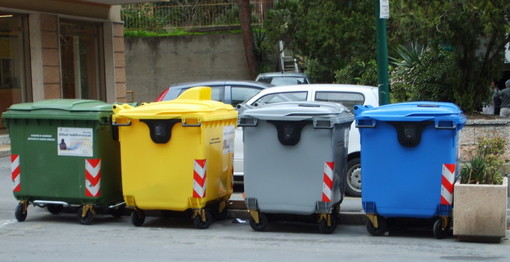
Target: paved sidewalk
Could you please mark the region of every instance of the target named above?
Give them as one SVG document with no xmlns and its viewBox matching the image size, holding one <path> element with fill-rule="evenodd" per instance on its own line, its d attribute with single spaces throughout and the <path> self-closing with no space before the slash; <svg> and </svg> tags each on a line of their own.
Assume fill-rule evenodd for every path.
<svg viewBox="0 0 510 262">
<path fill-rule="evenodd" d="M 10 142 L 9 135 L 5 134 L 1 134 L 0 137 L 0 157 L 5 156 L 11 155 L 10 154 Z"/>
</svg>

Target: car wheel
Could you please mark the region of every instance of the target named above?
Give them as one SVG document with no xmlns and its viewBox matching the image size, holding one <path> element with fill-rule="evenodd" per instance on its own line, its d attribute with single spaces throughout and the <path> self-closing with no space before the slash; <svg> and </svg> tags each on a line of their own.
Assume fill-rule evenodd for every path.
<svg viewBox="0 0 510 262">
<path fill-rule="evenodd" d="M 346 192 L 347 195 L 355 197 L 361 197 L 361 166 L 359 157 L 348 161 L 347 166 L 346 179 L 347 183 Z"/>
</svg>

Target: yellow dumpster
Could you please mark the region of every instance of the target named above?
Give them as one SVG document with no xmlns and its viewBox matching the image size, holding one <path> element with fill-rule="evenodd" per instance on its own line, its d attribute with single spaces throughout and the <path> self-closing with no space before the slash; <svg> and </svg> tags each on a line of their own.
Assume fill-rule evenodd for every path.
<svg viewBox="0 0 510 262">
<path fill-rule="evenodd" d="M 237 124 L 237 111 L 230 105 L 211 100 L 211 87 L 198 87 L 187 90 L 175 100 L 150 103 L 136 107 L 126 105 L 114 105 L 113 125 L 118 125 L 121 154 L 121 163 L 123 195 L 127 206 L 133 209 L 131 220 L 136 227 L 142 225 L 145 220 L 145 210 L 192 211 L 192 219 L 197 228 L 204 229 L 209 227 L 214 215 L 225 215 L 227 201 L 232 193 L 233 157 L 235 128 Z"/>
</svg>

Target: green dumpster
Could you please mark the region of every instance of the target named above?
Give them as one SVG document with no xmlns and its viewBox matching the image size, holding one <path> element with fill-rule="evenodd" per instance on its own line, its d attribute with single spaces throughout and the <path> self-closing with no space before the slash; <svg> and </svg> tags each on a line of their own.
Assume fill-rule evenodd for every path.
<svg viewBox="0 0 510 262">
<path fill-rule="evenodd" d="M 15 211 L 15 217 L 20 222 L 26 219 L 28 205 L 46 207 L 51 214 L 58 214 L 65 207 L 78 208 L 78 216 L 82 224 L 91 224 L 97 210 L 109 210 L 115 216 L 121 216 L 124 208 L 121 181 L 119 144 L 116 129 L 111 125 L 112 105 L 101 101 L 93 100 L 63 99 L 53 99 L 38 102 L 13 105 L 1 115 L 8 129 L 11 142 L 11 168 L 14 196 L 19 202 Z"/>
</svg>

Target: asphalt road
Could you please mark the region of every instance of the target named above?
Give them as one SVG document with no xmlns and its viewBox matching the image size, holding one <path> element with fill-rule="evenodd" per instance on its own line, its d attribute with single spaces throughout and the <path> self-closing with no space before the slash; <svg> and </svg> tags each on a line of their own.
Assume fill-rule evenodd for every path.
<svg viewBox="0 0 510 262">
<path fill-rule="evenodd" d="M 0 261 L 205 261 L 320 261 L 324 260 L 387 261 L 510 261 L 510 242 L 506 238 L 499 244 L 486 244 L 459 242 L 453 238 L 438 240 L 434 239 L 430 230 L 410 230 L 382 237 L 369 236 L 364 226 L 354 225 L 340 225 L 333 234 L 326 235 L 318 233 L 316 224 L 292 223 L 274 224 L 268 232 L 254 232 L 249 225 L 240 220 L 231 218 L 213 223 L 209 229 L 203 230 L 195 229 L 190 219 L 186 217 L 148 217 L 143 227 L 133 227 L 128 216 L 117 218 L 107 215 L 97 215 L 92 226 L 86 226 L 79 223 L 74 211 L 68 210 L 58 215 L 52 215 L 44 209 L 30 206 L 26 222 L 17 222 L 14 217 L 14 210 L 17 202 L 12 195 L 8 157 L 1 157 L 0 162 Z"/>
</svg>

